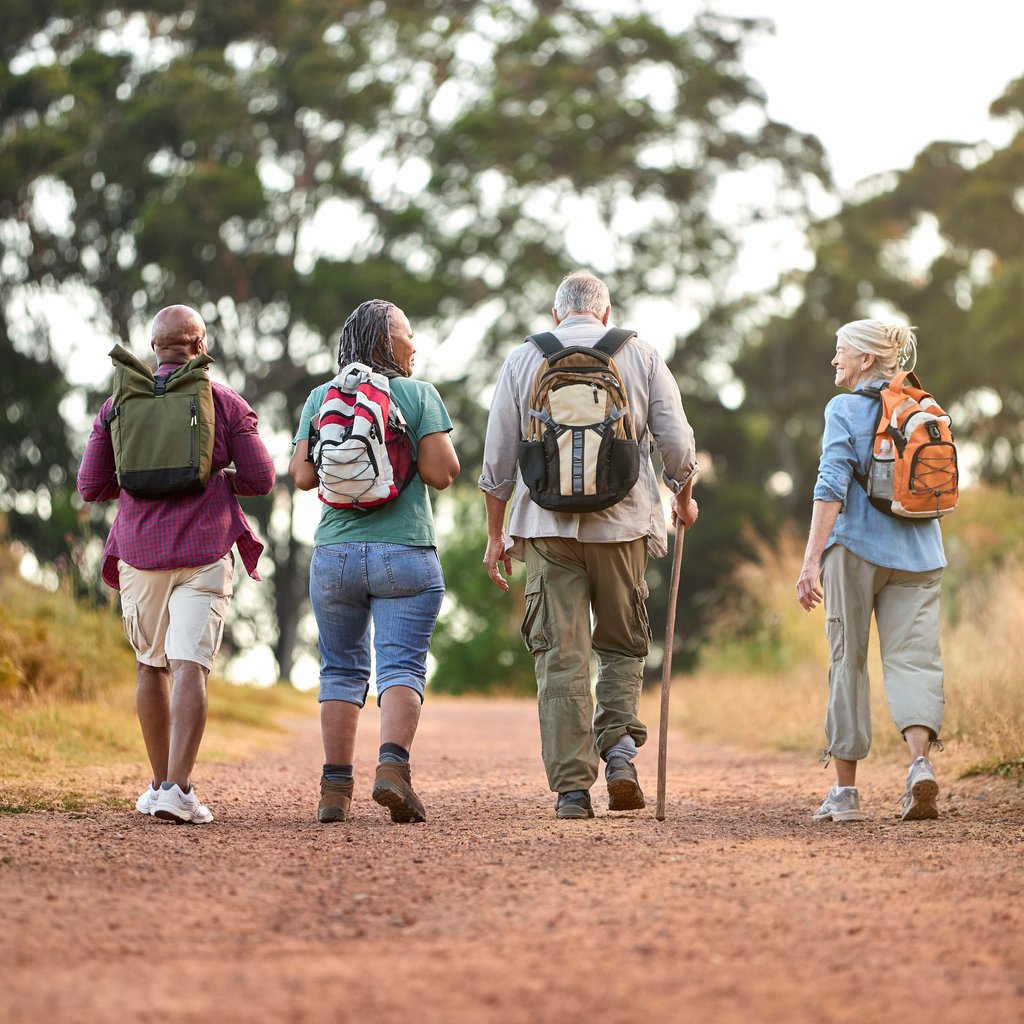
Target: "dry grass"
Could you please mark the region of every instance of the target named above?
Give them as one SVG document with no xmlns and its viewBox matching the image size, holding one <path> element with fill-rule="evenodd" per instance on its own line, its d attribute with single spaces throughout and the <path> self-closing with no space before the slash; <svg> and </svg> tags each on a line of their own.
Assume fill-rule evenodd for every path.
<svg viewBox="0 0 1024 1024">
<path fill-rule="evenodd" d="M 794 587 L 802 559 L 803 539 L 788 534 L 772 547 L 763 544 L 759 563 L 744 566 L 737 575 L 732 596 L 722 610 L 713 640 L 703 655 L 699 672 L 679 680 L 673 696 L 673 720 L 696 736 L 756 749 L 797 751 L 815 757 L 825 745 L 823 725 L 827 691 L 828 653 L 821 608 L 808 615 L 796 602 Z M 965 494 L 963 508 L 943 526 L 950 566 L 944 584 L 943 652 L 946 676 L 946 714 L 943 732 L 947 765 L 962 772 L 981 771 L 1020 774 L 1024 766 L 1024 688 L 1020 687 L 1017 639 L 1024 635 L 1024 564 L 1018 514 L 1009 495 L 981 490 Z M 875 753 L 884 757 L 900 754 L 905 748 L 886 707 L 877 639 L 873 632 L 870 661 Z"/>
<path fill-rule="evenodd" d="M 147 776 L 148 762 L 134 710 L 135 663 L 124 637 L 115 607 L 92 607 L 75 601 L 67 588 L 51 593 L 28 583 L 18 575 L 13 551 L 0 548 L 0 812 L 33 809 L 76 810 L 98 805 L 129 806 L 129 796 Z M 201 757 L 208 761 L 242 760 L 262 750 L 279 747 L 287 740 L 289 720 L 315 713 L 315 699 L 284 687 L 260 688 L 234 685 L 212 677 L 209 687 L 209 716 Z"/>
</svg>

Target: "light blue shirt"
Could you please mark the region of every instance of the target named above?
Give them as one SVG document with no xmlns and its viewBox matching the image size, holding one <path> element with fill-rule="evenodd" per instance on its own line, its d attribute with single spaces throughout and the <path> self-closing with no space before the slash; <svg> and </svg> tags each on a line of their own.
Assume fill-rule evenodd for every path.
<svg viewBox="0 0 1024 1024">
<path fill-rule="evenodd" d="M 815 500 L 844 503 L 825 548 L 838 544 L 866 561 L 882 567 L 914 572 L 930 571 L 946 565 L 939 520 L 902 520 L 885 514 L 871 505 L 864 489 L 853 477 L 854 470 L 867 475 L 880 408 L 878 401 L 851 394 L 842 394 L 833 398 L 826 407 L 822 452 L 813 496 Z M 881 386 L 885 381 L 873 381 L 871 386 Z"/>
</svg>

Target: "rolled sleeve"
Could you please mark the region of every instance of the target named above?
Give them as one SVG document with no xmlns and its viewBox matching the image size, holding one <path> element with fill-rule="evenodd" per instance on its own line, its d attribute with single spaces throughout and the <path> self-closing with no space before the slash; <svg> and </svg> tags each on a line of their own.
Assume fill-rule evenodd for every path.
<svg viewBox="0 0 1024 1024">
<path fill-rule="evenodd" d="M 501 370 L 492 401 L 486 431 L 482 471 L 478 483 L 480 490 L 501 500 L 508 502 L 515 488 L 519 444 L 521 439 L 521 414 L 517 385 L 510 366 L 507 361 Z"/>
<path fill-rule="evenodd" d="M 839 396 L 828 404 L 825 411 L 825 424 L 818 473 L 813 493 L 814 500 L 834 502 L 845 502 L 857 461 L 857 455 L 853 431 Z"/>
</svg>

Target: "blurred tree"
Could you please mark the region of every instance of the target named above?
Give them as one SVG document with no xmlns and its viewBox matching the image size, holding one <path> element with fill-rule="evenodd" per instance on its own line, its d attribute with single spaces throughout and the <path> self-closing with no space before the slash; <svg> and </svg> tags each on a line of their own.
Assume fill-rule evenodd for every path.
<svg viewBox="0 0 1024 1024">
<path fill-rule="evenodd" d="M 786 275 L 772 303 L 786 312 L 765 317 L 766 299 L 752 297 L 715 312 L 675 355 L 675 367 L 681 379 L 690 379 L 689 367 L 705 352 L 729 362 L 741 400 L 732 411 L 711 400 L 703 403 L 696 415 L 705 444 L 712 437 L 713 489 L 726 477 L 762 496 L 759 507 L 750 507 L 751 518 L 769 538 L 782 519 L 809 520 L 825 405 L 834 392 L 831 365 L 836 331 L 843 322 L 863 317 L 905 317 L 919 329 L 919 376 L 952 414 L 965 465 L 980 478 L 1019 489 L 1024 485 L 1024 353 L 1021 346 L 1024 270 L 1024 79 L 1019 79 L 991 107 L 992 114 L 1006 118 L 1017 132 L 1003 148 L 938 141 L 924 148 L 908 170 L 884 174 L 861 184 L 859 195 L 809 232 L 814 261 L 810 271 Z"/>
<path fill-rule="evenodd" d="M 611 279 L 620 309 L 641 296 L 665 296 L 689 306 L 691 322 L 714 306 L 726 285 L 742 224 L 779 211 L 799 216 L 808 179 L 825 175 L 818 141 L 767 119 L 762 93 L 741 69 L 743 44 L 761 23 L 704 14 L 678 33 L 667 31 L 645 14 L 603 15 L 573 0 L 370 0 L 266 0 L 226 5 L 215 0 L 47 3 L 7 0 L 0 18 L 0 220 L 2 315 L 18 350 L 66 367 L 68 360 L 42 314 L 58 294 L 96 297 L 91 334 L 129 338 L 162 305 L 183 300 L 197 306 L 209 323 L 219 373 L 249 399 L 283 452 L 309 388 L 331 373 L 335 332 L 353 306 L 372 295 L 389 296 L 442 340 L 436 359 L 448 378 L 441 387 L 460 426 L 457 438 L 468 477 L 478 464 L 487 391 L 503 353 L 544 316 L 555 284 L 574 264 L 586 263 Z M 297 621 L 303 609 L 308 548 L 294 530 L 290 483 L 253 507 L 269 543 L 274 612 L 235 605 L 235 638 L 272 643 L 282 679 L 290 675 Z M 723 184 L 754 170 L 772 184 L 772 210 L 738 202 L 730 226 L 712 208 Z M 42 470 L 37 480 L 17 480 L 18 491 L 51 486 Z M 464 580 L 454 571 L 448 579 L 456 599 Z M 683 333 L 670 321 L 666 338 Z"/>
<path fill-rule="evenodd" d="M 520 565 L 512 575 L 509 594 L 500 594 L 483 569 L 482 558 L 487 538 L 484 505 L 477 490 L 462 484 L 437 497 L 436 507 L 446 540 L 438 550 L 448 587 L 445 606 L 431 641 L 431 655 L 440 669 L 431 677 L 431 687 L 448 694 L 481 691 L 503 694 L 528 694 L 536 692 L 533 660 L 521 639 L 520 626 L 525 608 L 524 589 L 525 575 Z"/>
</svg>

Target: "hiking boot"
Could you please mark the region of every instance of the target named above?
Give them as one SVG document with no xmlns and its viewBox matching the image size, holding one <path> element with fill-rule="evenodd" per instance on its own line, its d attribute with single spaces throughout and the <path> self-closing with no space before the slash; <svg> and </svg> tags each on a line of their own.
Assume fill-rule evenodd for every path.
<svg viewBox="0 0 1024 1024">
<path fill-rule="evenodd" d="M 214 817 L 208 808 L 200 803 L 194 792 L 194 787 L 190 786 L 187 792 L 182 791 L 177 784 L 172 784 L 169 789 L 161 786 L 154 805 L 153 813 L 155 817 L 180 823 L 203 824 L 212 822 Z"/>
<path fill-rule="evenodd" d="M 372 800 L 389 809 L 392 822 L 399 823 L 410 823 L 427 821 L 424 805 L 413 790 L 411 783 L 411 770 L 409 763 L 386 762 L 378 764 L 372 792 Z"/>
<path fill-rule="evenodd" d="M 609 797 L 608 809 L 612 811 L 633 810 L 645 807 L 645 798 L 638 782 L 636 768 L 632 762 L 623 758 L 613 758 L 606 763 L 605 774 Z"/>
<path fill-rule="evenodd" d="M 927 757 L 921 756 L 913 761 L 908 772 L 901 819 L 905 821 L 935 819 L 939 817 L 937 798 L 939 789 L 933 769 Z"/>
<path fill-rule="evenodd" d="M 336 782 L 321 777 L 320 784 L 320 798 L 317 811 L 317 820 L 322 823 L 342 822 L 348 819 L 350 806 L 354 787 L 354 781 Z"/>
<path fill-rule="evenodd" d="M 819 822 L 830 820 L 834 822 L 864 821 L 868 816 L 860 809 L 858 790 L 854 787 L 843 787 L 831 789 L 821 806 L 812 816 L 814 821 Z"/>
<path fill-rule="evenodd" d="M 147 789 L 137 800 L 135 806 L 136 810 L 141 814 L 149 816 L 154 812 L 160 789 L 151 783 Z"/>
<path fill-rule="evenodd" d="M 590 795 L 588 791 L 572 791 L 559 794 L 556 803 L 556 817 L 560 819 L 583 819 L 594 818 Z"/>
</svg>

